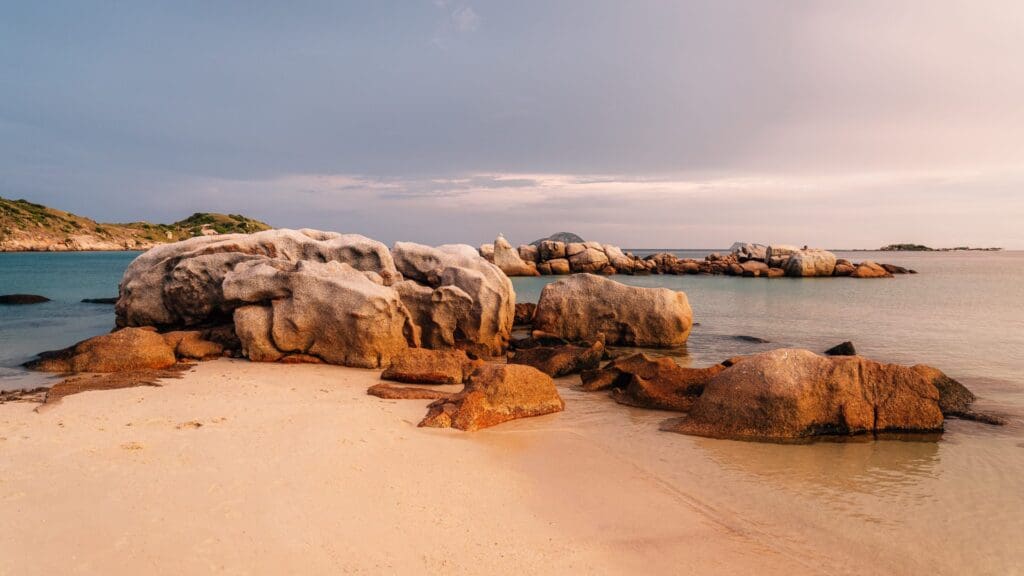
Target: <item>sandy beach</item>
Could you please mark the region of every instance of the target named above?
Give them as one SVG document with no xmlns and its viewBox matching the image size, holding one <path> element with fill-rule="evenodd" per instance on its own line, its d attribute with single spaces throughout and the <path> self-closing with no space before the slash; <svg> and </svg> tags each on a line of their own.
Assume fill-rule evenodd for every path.
<svg viewBox="0 0 1024 576">
<path fill-rule="evenodd" d="M 450 573 L 454 574 L 601 573 L 815 573 L 808 565 L 749 530 L 742 518 L 724 516 L 584 432 L 563 425 L 572 412 L 516 422 L 475 434 L 416 428 L 428 401 L 387 401 L 365 395 L 365 388 L 377 381 L 378 372 L 328 366 L 283 366 L 224 360 L 200 364 L 182 380 L 167 381 L 164 386 L 82 393 L 35 413 L 33 403 L 8 403 L 0 407 L 0 574 L 363 573 Z"/>
</svg>

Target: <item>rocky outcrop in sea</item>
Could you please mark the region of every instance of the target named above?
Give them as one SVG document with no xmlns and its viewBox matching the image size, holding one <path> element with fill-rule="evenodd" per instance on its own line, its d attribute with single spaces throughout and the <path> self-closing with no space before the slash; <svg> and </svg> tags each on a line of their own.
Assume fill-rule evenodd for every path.
<svg viewBox="0 0 1024 576">
<path fill-rule="evenodd" d="M 494 243 L 481 245 L 479 254 L 510 276 L 564 275 L 578 273 L 609 275 L 667 274 L 674 275 L 692 274 L 725 275 L 757 278 L 814 277 L 888 278 L 896 274 L 917 273 L 898 266 L 867 261 L 856 263 L 838 257 L 826 250 L 786 245 L 765 245 L 746 243 L 735 243 L 727 254 L 711 253 L 703 259 L 681 258 L 667 252 L 655 253 L 641 258 L 612 245 L 591 241 L 569 242 L 547 239 L 514 247 L 500 234 Z"/>
</svg>

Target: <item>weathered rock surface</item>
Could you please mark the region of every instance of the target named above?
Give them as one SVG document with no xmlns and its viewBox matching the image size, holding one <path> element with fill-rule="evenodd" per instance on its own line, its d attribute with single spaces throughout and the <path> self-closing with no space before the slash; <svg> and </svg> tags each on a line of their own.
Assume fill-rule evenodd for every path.
<svg viewBox="0 0 1024 576">
<path fill-rule="evenodd" d="M 421 348 L 410 348 L 393 358 L 390 364 L 381 375 L 382 379 L 407 383 L 428 384 L 459 384 L 463 382 L 477 365 L 462 350 L 433 350 Z"/>
<path fill-rule="evenodd" d="M 571 341 L 596 341 L 603 333 L 607 344 L 649 347 L 666 347 L 679 346 L 686 342 L 692 323 L 692 313 L 685 293 L 662 288 L 647 288 L 627 286 L 609 279 L 589 274 L 578 274 L 549 284 L 543 289 L 534 318 L 535 335 L 551 335 Z"/>
<path fill-rule="evenodd" d="M 424 346 L 433 348 L 454 347 L 465 347 L 483 355 L 503 355 L 509 341 L 514 317 L 515 293 L 510 280 L 499 268 L 479 257 L 474 249 L 467 245 L 445 245 L 434 248 L 412 243 L 398 242 L 392 250 L 398 270 L 406 277 L 432 289 L 430 317 L 421 312 Z"/>
<path fill-rule="evenodd" d="M 572 345 L 565 345 L 550 347 L 534 347 L 517 351 L 509 358 L 508 362 L 514 364 L 521 364 L 531 366 L 554 378 L 597 368 L 604 356 L 605 350 L 603 342 L 599 340 L 588 347 Z"/>
<path fill-rule="evenodd" d="M 939 393 L 939 405 L 943 415 L 995 425 L 1003 425 L 1007 422 L 1001 416 L 976 411 L 971 407 L 977 397 L 961 383 L 935 368 L 921 364 L 912 367 L 912 369 L 936 387 Z"/>
<path fill-rule="evenodd" d="M 534 262 L 527 262 L 522 259 L 517 251 L 503 236 L 499 235 L 493 244 L 494 248 L 493 262 L 497 266 L 508 276 L 535 276 L 539 275 Z"/>
<path fill-rule="evenodd" d="M 791 254 L 785 262 L 784 268 L 788 276 L 799 277 L 819 277 L 832 276 L 836 262 L 836 256 L 828 251 L 817 249 L 805 249 Z"/>
<path fill-rule="evenodd" d="M 259 361 L 289 361 L 305 357 L 354 366 L 378 367 L 409 345 L 436 348 L 464 348 L 489 355 L 503 354 L 509 338 L 513 314 L 514 292 L 508 277 L 469 246 L 452 245 L 435 248 L 405 243 L 396 244 L 394 255 L 383 244 L 361 236 L 306 230 L 276 230 L 247 235 L 227 235 L 197 238 L 155 248 L 137 258 L 126 271 L 116 309 L 119 326 L 153 325 L 168 330 L 235 322 L 243 355 Z"/>
<path fill-rule="evenodd" d="M 487 364 L 476 369 L 462 391 L 448 398 L 431 402 L 426 417 L 418 424 L 423 427 L 450 427 L 468 431 L 473 431 L 492 426 L 514 419 L 536 416 L 558 412 L 564 409 L 564 404 L 551 377 L 527 365 Z"/>
<path fill-rule="evenodd" d="M 163 326 L 178 327 L 209 323 L 213 320 L 228 318 L 239 304 L 223 298 L 222 281 L 239 263 L 249 261 L 273 261 L 283 263 L 304 261 L 345 263 L 360 271 L 375 273 L 387 286 L 400 279 L 389 251 L 383 244 L 359 235 L 317 231 L 277 229 L 251 234 L 233 234 L 193 238 L 177 243 L 158 246 L 142 254 L 130 264 L 123 277 L 116 310 L 118 326 Z"/>
<path fill-rule="evenodd" d="M 87 339 L 69 348 L 40 354 L 40 358 L 26 364 L 27 368 L 47 372 L 98 372 L 103 373 L 167 369 L 176 363 L 175 350 L 168 345 L 162 335 L 151 329 L 139 328 L 126 328 L 111 333 Z"/>
<path fill-rule="evenodd" d="M 859 357 L 824 357 L 805 350 L 781 349 L 748 357 L 710 379 L 687 417 L 665 423 L 662 429 L 694 435 L 751 440 L 792 440 L 827 434 L 849 434 L 906 431 L 922 432 L 943 430 L 943 419 L 937 388 L 913 368 L 882 364 Z"/>
<path fill-rule="evenodd" d="M 0 305 L 24 305 L 42 303 L 51 301 L 50 299 L 41 295 L 27 294 L 7 294 L 5 295 L 0 295 Z"/>
<path fill-rule="evenodd" d="M 432 400 L 445 399 L 451 397 L 453 393 L 430 389 L 410 386 L 396 386 L 385 383 L 381 383 L 372 386 L 367 389 L 367 394 L 385 399 L 427 399 Z"/>
<path fill-rule="evenodd" d="M 229 272 L 223 282 L 223 294 L 227 301 L 246 302 L 271 301 L 270 342 L 281 354 L 304 354 L 318 357 L 329 363 L 368 368 L 384 366 L 410 346 L 418 345 L 411 315 L 396 291 L 375 281 L 350 265 L 334 261 L 323 263 L 311 261 L 294 262 L 275 260 L 270 262 L 250 261 Z M 267 346 L 263 333 L 266 316 L 235 315 L 235 325 L 244 351 Z"/>
<path fill-rule="evenodd" d="M 612 396 L 618 403 L 644 408 L 687 412 L 694 404 L 709 380 L 726 368 L 721 365 L 715 365 L 705 368 L 697 369 L 681 367 L 669 368 L 663 365 L 655 366 L 647 365 L 633 372 L 622 372 L 623 377 L 617 378 L 616 383 L 622 382 L 624 376 L 625 386 L 614 386 L 611 391 Z"/>
</svg>

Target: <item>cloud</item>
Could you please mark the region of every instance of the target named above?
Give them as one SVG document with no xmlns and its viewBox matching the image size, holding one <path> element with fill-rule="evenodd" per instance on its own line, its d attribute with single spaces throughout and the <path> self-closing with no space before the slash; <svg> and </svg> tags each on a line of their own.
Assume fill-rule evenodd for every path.
<svg viewBox="0 0 1024 576">
<path fill-rule="evenodd" d="M 480 24 L 480 16 L 469 6 L 462 6 L 455 9 L 451 14 L 451 19 L 455 29 L 461 32 L 469 32 L 476 31 Z"/>
</svg>

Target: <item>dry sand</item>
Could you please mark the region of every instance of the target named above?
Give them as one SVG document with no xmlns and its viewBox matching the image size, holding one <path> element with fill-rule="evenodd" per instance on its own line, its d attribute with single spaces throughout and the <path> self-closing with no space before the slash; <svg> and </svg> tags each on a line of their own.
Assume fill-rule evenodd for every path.
<svg viewBox="0 0 1024 576">
<path fill-rule="evenodd" d="M 458 574 L 815 574 L 821 567 L 796 545 L 764 533 L 742 516 L 704 504 L 676 481 L 653 472 L 622 442 L 601 441 L 616 436 L 602 410 L 626 410 L 601 396 L 601 410 L 593 411 L 580 393 L 566 390 L 567 412 L 515 422 L 477 433 L 417 428 L 428 400 L 383 400 L 364 393 L 378 379 L 378 372 L 319 365 L 273 365 L 221 360 L 198 365 L 181 380 L 167 380 L 163 386 L 88 392 L 69 397 L 36 413 L 29 403 L 0 404 L 0 574 L 334 574 L 431 573 Z"/>
</svg>

